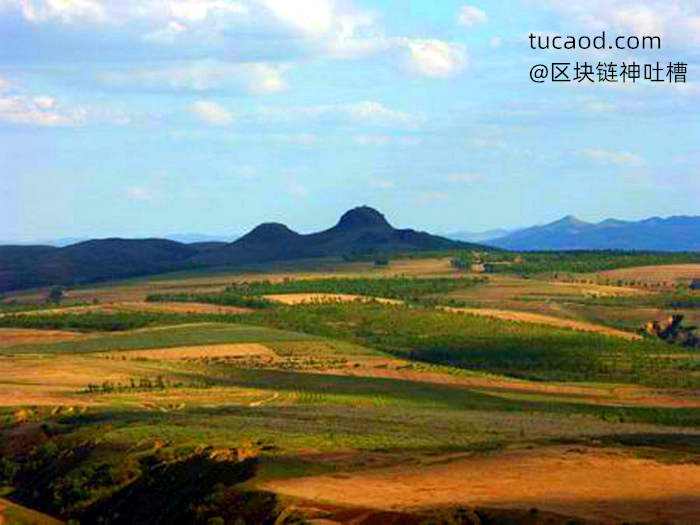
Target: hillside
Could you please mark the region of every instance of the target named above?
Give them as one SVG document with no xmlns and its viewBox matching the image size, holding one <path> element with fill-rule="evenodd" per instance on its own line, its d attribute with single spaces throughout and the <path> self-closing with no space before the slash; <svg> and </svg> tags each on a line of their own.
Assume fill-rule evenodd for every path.
<svg viewBox="0 0 700 525">
<path fill-rule="evenodd" d="M 359 207 L 345 213 L 336 225 L 329 229 L 308 235 L 302 235 L 279 223 L 263 223 L 233 243 L 207 242 L 187 244 L 161 239 L 146 239 L 140 240 L 118 239 L 90 240 L 62 248 L 46 246 L 0 246 L 0 291 L 6 291 L 55 284 L 70 285 L 159 273 L 175 270 L 246 264 L 271 261 L 334 256 L 350 253 L 380 253 L 471 248 L 475 245 L 450 240 L 415 230 L 394 228 L 380 212 L 368 207 Z"/>
<path fill-rule="evenodd" d="M 597 223 L 589 223 L 572 216 L 569 216 L 549 224 L 527 228 L 504 236 L 488 240 L 488 244 L 505 249 L 518 250 L 579 250 L 616 249 L 650 251 L 700 251 L 700 216 L 677 216 L 664 219 L 656 217 L 635 222 L 610 219 Z"/>
</svg>

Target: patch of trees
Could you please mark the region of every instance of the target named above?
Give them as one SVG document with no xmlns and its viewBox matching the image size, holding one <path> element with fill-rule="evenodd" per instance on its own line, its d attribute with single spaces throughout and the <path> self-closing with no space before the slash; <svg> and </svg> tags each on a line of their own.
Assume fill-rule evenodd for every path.
<svg viewBox="0 0 700 525">
<path fill-rule="evenodd" d="M 494 264 L 491 270 L 495 273 L 537 274 L 544 273 L 591 273 L 622 268 L 639 266 L 690 263 L 700 263 L 700 253 L 696 252 L 664 253 L 660 252 L 637 252 L 610 250 L 589 251 L 572 251 L 504 253 L 499 255 L 503 261 L 513 261 L 509 264 Z"/>
<path fill-rule="evenodd" d="M 629 341 L 614 337 L 571 330 L 443 312 L 430 308 L 368 304 L 343 303 L 330 305 L 308 305 L 277 310 L 274 315 L 259 313 L 248 315 L 247 323 L 257 322 L 273 327 L 339 339 L 378 349 L 397 356 L 428 363 L 501 374 L 534 380 L 599 381 L 629 382 L 653 386 L 700 387 L 697 379 L 684 372 L 689 360 L 671 358 L 668 347 L 652 341 Z"/>
<path fill-rule="evenodd" d="M 208 294 L 204 293 L 158 294 L 148 296 L 147 301 L 160 302 L 190 302 L 209 303 L 230 306 L 238 306 L 256 309 L 273 309 L 275 304 L 261 296 L 269 295 L 301 293 L 346 294 L 405 300 L 419 300 L 423 297 L 446 294 L 452 291 L 473 286 L 484 281 L 484 278 L 423 278 L 393 277 L 391 278 L 337 278 L 286 280 L 280 282 L 262 281 L 235 283 L 227 287 L 222 293 Z"/>
<path fill-rule="evenodd" d="M 137 329 L 153 325 L 176 324 L 183 322 L 184 317 L 176 314 L 136 312 L 87 312 L 85 313 L 46 314 L 37 313 L 29 315 L 17 314 L 6 315 L 0 318 L 0 327 L 8 327 L 34 329 L 66 330 L 91 332 L 92 331 L 113 332 Z"/>
<path fill-rule="evenodd" d="M 274 308 L 275 303 L 264 298 L 247 295 L 241 295 L 234 293 L 230 293 L 228 289 L 224 293 L 210 294 L 194 294 L 188 293 L 166 294 L 152 294 L 146 297 L 146 302 L 170 302 L 193 303 L 203 303 L 246 308 L 253 309 L 267 309 Z"/>
<path fill-rule="evenodd" d="M 109 381 L 105 381 L 101 384 L 88 384 L 84 393 L 110 393 L 119 392 L 140 391 L 163 390 L 167 388 L 181 385 L 180 383 L 174 384 L 164 377 L 159 375 L 153 379 L 148 377 L 130 378 L 128 383 L 124 383 Z"/>
<path fill-rule="evenodd" d="M 696 348 L 700 347 L 700 339 L 695 333 L 697 326 L 683 326 L 684 315 L 678 314 L 674 314 L 662 322 L 654 321 L 647 323 L 645 327 L 645 332 L 649 335 L 656 337 L 666 342 L 688 348 Z"/>
</svg>

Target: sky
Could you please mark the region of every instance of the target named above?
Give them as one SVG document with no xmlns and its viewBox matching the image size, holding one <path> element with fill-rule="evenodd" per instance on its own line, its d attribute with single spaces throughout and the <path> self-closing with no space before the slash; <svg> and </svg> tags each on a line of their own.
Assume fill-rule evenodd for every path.
<svg viewBox="0 0 700 525">
<path fill-rule="evenodd" d="M 18 242 L 71 237 L 144 237 L 193 232 L 235 237 L 262 222 L 278 221 L 304 233 L 330 227 L 348 208 L 366 204 L 381 210 L 395 226 L 438 232 L 473 231 L 547 223 L 570 213 L 588 221 L 700 214 L 700 4 L 695 0 L 514 0 L 470 2 L 439 0 L 0 0 L 0 240 Z M 592 63 L 688 63 L 686 83 L 531 82 L 530 69 L 537 64 L 581 61 Z M 603 30 L 610 36 L 660 36 L 660 50 L 531 50 L 528 35 L 599 36 Z"/>
</svg>

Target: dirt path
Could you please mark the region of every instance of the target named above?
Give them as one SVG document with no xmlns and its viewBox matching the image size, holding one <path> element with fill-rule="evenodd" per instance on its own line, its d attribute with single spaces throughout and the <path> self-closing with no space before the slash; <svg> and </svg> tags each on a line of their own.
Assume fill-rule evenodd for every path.
<svg viewBox="0 0 700 525">
<path fill-rule="evenodd" d="M 642 339 L 640 335 L 597 324 L 566 319 L 534 313 L 513 311 L 492 309 L 468 308 L 445 308 L 445 312 L 460 313 L 490 317 L 512 321 L 540 324 L 608 335 L 619 337 L 630 340 L 637 340 Z"/>
<path fill-rule="evenodd" d="M 401 510 L 457 504 L 502 508 L 535 508 L 568 515 L 608 522 L 637 521 L 675 524 L 700 522 L 700 465 L 667 465 L 648 460 L 633 458 L 616 451 L 565 447 L 552 447 L 538 450 L 512 451 L 429 467 L 400 467 L 357 473 L 271 481 L 261 484 L 266 488 L 282 494 L 313 500 L 388 510 Z"/>
</svg>

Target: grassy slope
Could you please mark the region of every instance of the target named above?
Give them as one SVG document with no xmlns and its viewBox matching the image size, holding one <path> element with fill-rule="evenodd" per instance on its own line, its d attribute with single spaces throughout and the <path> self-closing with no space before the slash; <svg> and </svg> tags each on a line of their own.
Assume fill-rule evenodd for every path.
<svg viewBox="0 0 700 525">
<path fill-rule="evenodd" d="M 51 343 L 14 345 L 0 350 L 0 355 L 82 353 L 89 353 L 119 350 L 136 350 L 154 348 L 167 348 L 181 346 L 230 343 L 289 341 L 313 340 L 314 336 L 263 327 L 229 323 L 196 323 L 164 328 L 160 327 L 110 335 L 101 335 L 83 340 Z M 187 317 L 183 316 L 180 321 L 186 321 Z"/>
</svg>

